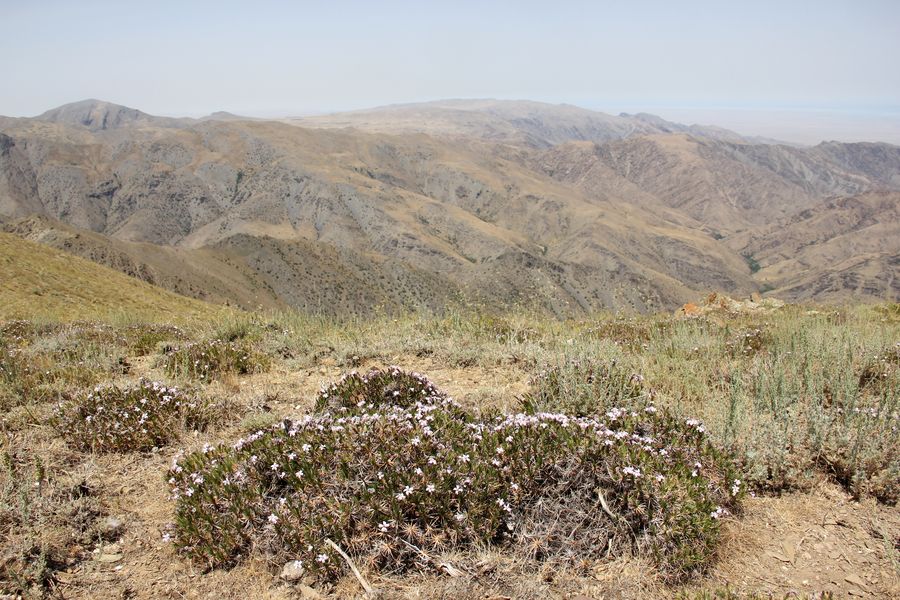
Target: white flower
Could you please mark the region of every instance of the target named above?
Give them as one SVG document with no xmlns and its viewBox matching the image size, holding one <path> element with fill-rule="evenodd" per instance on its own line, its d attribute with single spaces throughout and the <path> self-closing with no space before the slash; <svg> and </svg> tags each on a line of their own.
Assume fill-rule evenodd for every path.
<svg viewBox="0 0 900 600">
<path fill-rule="evenodd" d="M 290 562 L 287 566 L 288 566 L 293 569 L 297 569 L 298 570 L 303 571 L 303 562 L 300 560 L 295 560 Z"/>
<path fill-rule="evenodd" d="M 389 530 L 390 526 L 390 522 L 388 521 L 382 521 L 379 526 L 378 529 L 383 533 L 387 533 Z"/>
<path fill-rule="evenodd" d="M 433 493 L 435 490 L 436 489 L 434 484 L 428 484 L 426 487 L 426 491 L 429 493 Z"/>
<path fill-rule="evenodd" d="M 326 563 L 328 560 L 328 556 L 325 554 L 320 554 L 316 556 L 316 561 L 322 564 Z"/>
<path fill-rule="evenodd" d="M 721 518 L 730 514 L 728 510 L 724 508 L 716 506 L 716 510 L 710 513 L 711 518 L 716 519 Z"/>
<path fill-rule="evenodd" d="M 273 525 L 278 523 L 280 521 L 279 520 L 278 516 L 273 513 L 268 516 L 268 519 L 269 523 L 273 524 Z"/>
<path fill-rule="evenodd" d="M 623 473 L 631 475 L 635 478 L 641 478 L 642 474 L 640 469 L 629 467 L 631 466 L 627 466 L 622 469 Z"/>
</svg>

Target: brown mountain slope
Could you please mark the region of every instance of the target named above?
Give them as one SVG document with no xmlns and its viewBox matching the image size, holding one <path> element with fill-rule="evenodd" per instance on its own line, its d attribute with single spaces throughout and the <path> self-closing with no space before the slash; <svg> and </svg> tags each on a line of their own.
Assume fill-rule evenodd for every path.
<svg viewBox="0 0 900 600">
<path fill-rule="evenodd" d="M 607 134 L 622 137 L 621 125 L 633 118 L 652 130 L 663 125 L 645 116 L 612 118 L 567 106 L 553 123 L 546 105 L 450 102 L 420 110 L 463 112 L 479 124 L 463 136 L 373 133 L 324 127 L 312 129 L 271 121 L 179 120 L 175 126 L 114 108 L 124 125 L 104 128 L 86 124 L 74 108 L 44 118 L 9 120 L 0 131 L 0 217 L 13 229 L 146 277 L 178 292 L 246 306 L 290 306 L 338 312 L 369 311 L 379 306 L 440 308 L 453 299 L 482 301 L 493 305 L 528 304 L 565 314 L 602 308 L 631 308 L 644 311 L 672 308 L 711 288 L 742 295 L 758 289 L 739 244 L 721 237 L 754 232 L 821 205 L 828 195 L 854 193 L 888 185 L 899 148 L 885 145 L 826 145 L 812 149 L 742 143 L 679 133 L 636 135 L 603 143 L 568 142 L 547 146 L 554 140 L 585 136 L 584 111 Z M 35 213 L 85 231 L 60 233 L 61 227 L 15 222 Z M 486 123 L 508 122 L 511 132 L 498 144 L 481 128 Z M 827 285 L 821 298 L 839 298 L 843 288 Z"/>
<path fill-rule="evenodd" d="M 184 322 L 193 318 L 214 316 L 222 308 L 180 296 L 81 258 L 5 233 L 0 233 L 0 280 L 4 281 L 0 289 L 0 319 L 23 318 L 79 319 L 121 317 L 138 320 Z"/>
<path fill-rule="evenodd" d="M 813 299 L 842 291 L 850 298 L 879 300 L 900 298 L 900 192 L 873 192 L 850 198 L 832 199 L 771 226 L 728 240 L 729 245 L 758 262 L 761 267 L 755 278 L 773 288 L 775 295 L 789 299 Z"/>
<path fill-rule="evenodd" d="M 740 135 L 722 128 L 681 125 L 647 114 L 615 116 L 566 104 L 552 104 L 521 100 L 516 101 L 485 99 L 473 100 L 445 100 L 421 103 L 393 105 L 364 110 L 310 117 L 285 119 L 286 123 L 315 128 L 353 128 L 374 133 L 423 133 L 439 137 L 457 138 L 462 137 L 533 146 L 542 148 L 572 140 L 603 142 L 639 135 L 684 132 L 711 138 L 743 141 Z"/>
<path fill-rule="evenodd" d="M 321 244 L 350 254 L 404 265 L 408 273 L 431 273 L 473 296 L 496 302 L 524 296 L 535 302 L 533 277 L 544 282 L 544 275 L 520 276 L 531 265 L 548 264 L 562 274 L 548 280 L 555 291 L 540 303 L 587 308 L 624 305 L 646 310 L 671 306 L 708 287 L 746 291 L 753 288 L 741 260 L 726 249 L 710 252 L 708 237 L 685 229 L 672 232 L 668 223 L 644 227 L 646 215 L 636 220 L 610 206 L 600 207 L 570 187 L 492 152 L 492 146 L 445 142 L 424 136 L 387 136 L 338 131 L 309 130 L 268 122 L 209 122 L 187 128 L 90 131 L 37 123 L 7 130 L 6 187 L 19 195 L 19 204 L 7 212 L 10 218 L 35 212 L 124 241 L 211 248 L 236 235 Z M 658 242 L 670 235 L 700 249 L 704 264 L 695 270 L 670 261 Z M 521 289 L 492 292 L 491 287 L 505 279 Z M 719 273 L 696 282 L 691 273 Z M 442 295 L 432 298 L 427 304 L 439 304 Z"/>
</svg>

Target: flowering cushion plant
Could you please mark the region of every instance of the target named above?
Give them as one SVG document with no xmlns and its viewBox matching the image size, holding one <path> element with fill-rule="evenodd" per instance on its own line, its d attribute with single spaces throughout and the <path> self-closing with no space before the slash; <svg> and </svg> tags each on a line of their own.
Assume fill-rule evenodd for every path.
<svg viewBox="0 0 900 600">
<path fill-rule="evenodd" d="M 342 567 L 326 538 L 377 568 L 395 569 L 424 564 L 431 553 L 485 543 L 541 549 L 532 556 L 544 558 L 570 553 L 560 541 L 573 535 L 558 526 L 575 520 L 592 525 L 575 558 L 600 558 L 611 549 L 635 547 L 651 552 L 665 572 L 677 578 L 702 568 L 710 560 L 718 532 L 718 519 L 736 507 L 743 492 L 730 459 L 710 446 L 702 429 L 649 406 L 633 410 L 618 408 L 593 417 L 572 417 L 559 413 L 514 414 L 477 419 L 419 375 L 390 370 L 351 375 L 320 393 L 317 414 L 283 422 L 227 445 L 211 446 L 175 460 L 167 476 L 176 508 L 176 545 L 209 566 L 233 563 L 254 547 L 264 549 L 274 561 L 294 560 L 315 576 L 331 579 Z M 562 510 L 550 518 L 541 508 L 556 501 Z"/>
<path fill-rule="evenodd" d="M 136 385 L 124 388 L 113 386 L 98 387 L 58 406 L 55 421 L 56 426 L 71 444 L 84 450 L 105 451 L 141 451 L 163 446 L 174 439 L 180 429 L 185 427 L 195 429 L 204 427 L 212 406 L 177 389 L 156 381 L 142 380 Z"/>
</svg>

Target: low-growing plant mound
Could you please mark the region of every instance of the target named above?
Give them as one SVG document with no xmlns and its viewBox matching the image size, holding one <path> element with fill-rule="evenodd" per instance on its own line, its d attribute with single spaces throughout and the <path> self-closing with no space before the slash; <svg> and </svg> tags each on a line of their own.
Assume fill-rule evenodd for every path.
<svg viewBox="0 0 900 600">
<path fill-rule="evenodd" d="M 184 429 L 203 429 L 209 422 L 213 407 L 207 403 L 194 398 L 173 387 L 168 387 L 162 383 L 142 380 L 137 386 L 122 388 L 114 386 L 98 387 L 90 392 L 77 396 L 75 400 L 59 406 L 56 425 L 63 436 L 74 446 L 83 450 L 107 452 L 143 451 L 163 446 L 177 438 L 178 432 Z"/>
<path fill-rule="evenodd" d="M 196 559 L 211 566 L 234 563 L 254 548 L 264 551 L 273 562 L 295 561 L 315 577 L 336 577 L 344 566 L 327 539 L 376 569 L 401 569 L 429 563 L 431 554 L 483 543 L 508 546 L 535 559 L 560 558 L 593 559 L 635 548 L 655 557 L 664 573 L 676 579 L 705 568 L 712 557 L 718 534 L 718 519 L 736 507 L 743 490 L 731 460 L 711 446 L 700 423 L 680 420 L 649 405 L 639 411 L 612 409 L 601 418 L 577 418 L 558 413 L 516 414 L 478 420 L 421 377 L 393 369 L 348 377 L 321 392 L 319 406 L 338 410 L 283 422 L 226 446 L 209 447 L 176 460 L 168 475 L 176 510 L 175 543 Z"/>
<path fill-rule="evenodd" d="M 219 339 L 213 339 L 168 348 L 163 357 L 162 366 L 168 375 L 175 377 L 187 377 L 207 382 L 221 375 L 229 373 L 240 374 L 248 374 L 264 372 L 268 370 L 271 364 L 270 358 L 257 350 L 248 340 L 227 341 Z"/>
<path fill-rule="evenodd" d="M 374 369 L 363 375 L 354 370 L 344 375 L 338 381 L 324 387 L 317 393 L 315 408 L 316 412 L 329 411 L 364 410 L 383 405 L 392 405 L 405 408 L 413 406 L 417 403 L 433 403 L 447 397 L 425 377 L 415 372 L 406 372 L 393 365 L 386 370 Z"/>
</svg>

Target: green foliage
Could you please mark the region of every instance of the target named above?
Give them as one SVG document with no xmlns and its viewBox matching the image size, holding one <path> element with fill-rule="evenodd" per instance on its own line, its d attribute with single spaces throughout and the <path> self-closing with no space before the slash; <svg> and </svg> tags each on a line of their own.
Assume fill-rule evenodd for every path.
<svg viewBox="0 0 900 600">
<path fill-rule="evenodd" d="M 749 254 L 744 254 L 743 256 L 748 265 L 750 269 L 751 274 L 754 274 L 761 270 L 761 266 L 757 260 L 753 256 Z"/>
<path fill-rule="evenodd" d="M 143 324 L 125 327 L 122 331 L 125 344 L 128 350 L 136 356 L 145 356 L 155 353 L 158 346 L 164 342 L 176 342 L 188 340 L 186 332 L 181 328 L 173 325 Z"/>
<path fill-rule="evenodd" d="M 177 438 L 178 432 L 184 429 L 203 429 L 209 422 L 216 407 L 185 394 L 176 388 L 171 388 L 161 383 L 142 380 L 138 385 L 124 388 L 112 386 L 98 387 L 90 392 L 81 394 L 72 401 L 59 406 L 55 423 L 57 428 L 70 444 L 82 450 L 105 452 L 145 451 L 165 445 Z"/>
<path fill-rule="evenodd" d="M 110 365 L 105 361 L 80 356 L 76 353 L 62 349 L 48 352 L 41 352 L 28 348 L 19 348 L 0 344 L 0 406 L 7 408 L 20 405 L 37 403 L 59 398 L 63 388 L 69 385 L 91 385 L 98 382 L 104 371 L 108 371 Z"/>
<path fill-rule="evenodd" d="M 735 508 L 744 490 L 730 459 L 711 445 L 698 421 L 685 421 L 649 406 L 637 413 L 613 408 L 601 418 L 577 418 L 558 413 L 500 415 L 482 421 L 461 408 L 422 377 L 394 369 L 362 375 L 352 374 L 320 393 L 319 406 L 331 410 L 256 432 L 230 446 L 209 447 L 176 460 L 168 475 L 176 505 L 176 543 L 193 557 L 211 566 L 236 562 L 253 547 L 265 547 L 278 560 L 298 560 L 314 576 L 333 579 L 344 567 L 325 540 L 330 539 L 374 568 L 403 569 L 421 562 L 420 553 L 487 543 L 514 548 L 536 548 L 539 559 L 566 553 L 556 542 L 567 526 L 578 523 L 569 534 L 584 540 L 579 558 L 601 557 L 610 548 L 632 547 L 651 553 L 669 576 L 678 579 L 703 569 L 713 557 L 721 517 Z M 543 509 L 550 502 L 560 507 L 552 516 Z"/>
</svg>

